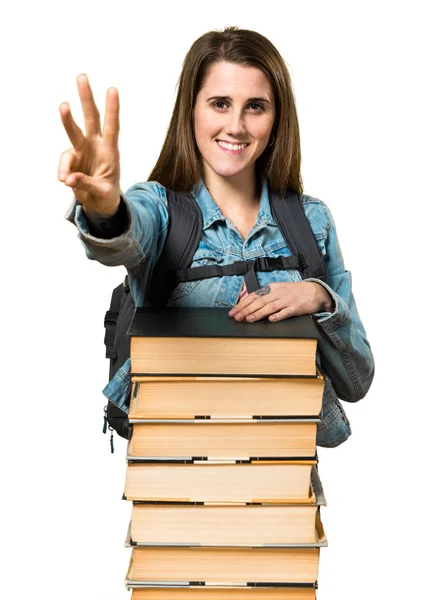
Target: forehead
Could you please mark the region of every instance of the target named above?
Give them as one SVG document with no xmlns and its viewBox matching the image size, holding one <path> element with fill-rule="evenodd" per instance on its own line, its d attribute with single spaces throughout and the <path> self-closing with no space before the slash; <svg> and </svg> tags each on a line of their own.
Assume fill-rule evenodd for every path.
<svg viewBox="0 0 434 600">
<path fill-rule="evenodd" d="M 230 96 L 234 98 L 237 96 L 268 96 L 271 100 L 272 94 L 272 88 L 267 76 L 258 68 L 251 66 L 245 66 L 227 62 L 220 62 L 212 65 L 207 77 L 201 90 L 199 93 L 204 96 L 213 95 Z"/>
</svg>

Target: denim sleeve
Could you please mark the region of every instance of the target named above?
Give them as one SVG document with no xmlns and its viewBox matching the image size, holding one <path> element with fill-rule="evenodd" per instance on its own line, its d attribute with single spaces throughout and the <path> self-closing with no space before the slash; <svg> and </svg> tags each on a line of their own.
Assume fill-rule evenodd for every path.
<svg viewBox="0 0 434 600">
<path fill-rule="evenodd" d="M 107 239 L 119 236 L 127 230 L 129 225 L 129 217 L 127 211 L 125 200 L 121 197 L 119 206 L 117 211 L 113 216 L 97 217 L 86 214 L 86 220 L 87 218 L 89 232 L 92 236 Z"/>
<path fill-rule="evenodd" d="M 328 208 L 323 203 L 328 223 L 328 233 L 325 245 L 326 282 L 313 278 L 304 281 L 314 281 L 320 284 L 329 292 L 335 303 L 334 311 L 330 313 L 317 313 L 313 315 L 319 326 L 330 342 L 330 347 L 339 350 L 342 359 L 340 363 L 340 375 L 343 380 L 347 380 L 353 391 L 346 398 L 344 393 L 339 396 L 344 400 L 357 401 L 365 396 L 372 382 L 374 374 L 374 360 L 370 345 L 367 339 L 365 330 L 360 318 L 352 291 L 352 285 L 351 272 L 345 269 L 333 218 Z M 335 386 L 337 391 L 339 386 Z"/>
<path fill-rule="evenodd" d="M 78 236 L 84 246 L 87 257 L 92 260 L 96 260 L 107 266 L 118 266 L 123 265 L 129 270 L 135 269 L 150 257 L 154 258 L 164 243 L 164 235 L 160 235 L 166 232 L 168 223 L 167 200 L 165 188 L 156 182 L 146 182 L 133 185 L 126 192 L 121 194 L 121 201 L 125 203 L 126 212 L 121 229 L 116 231 L 113 237 L 105 238 L 99 229 L 93 229 L 93 223 L 89 228 L 89 223 L 82 206 L 74 199 L 64 218 L 75 224 L 78 230 Z"/>
</svg>

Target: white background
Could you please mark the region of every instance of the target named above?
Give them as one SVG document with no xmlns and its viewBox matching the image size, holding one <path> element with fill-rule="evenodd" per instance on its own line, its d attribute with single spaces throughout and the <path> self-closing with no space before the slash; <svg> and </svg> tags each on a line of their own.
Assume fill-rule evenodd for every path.
<svg viewBox="0 0 434 600">
<path fill-rule="evenodd" d="M 72 197 L 71 190 L 56 180 L 59 156 L 70 144 L 59 118 L 59 103 L 69 101 L 78 124 L 83 124 L 76 84 L 77 74 L 87 73 L 103 117 L 106 90 L 114 85 L 120 92 L 122 189 L 146 180 L 159 154 L 171 114 L 183 59 L 194 40 L 207 31 L 233 25 L 260 32 L 273 42 L 287 62 L 293 82 L 300 120 L 305 193 L 325 200 L 334 216 L 347 269 L 353 273 L 353 292 L 376 359 L 376 378 L 366 398 L 354 405 L 344 404 L 354 431 L 349 440 L 336 450 L 319 449 L 319 468 L 329 506 L 321 512 L 330 547 L 321 551 L 318 600 L 429 597 L 432 561 L 432 507 L 430 491 L 432 411 L 432 261 L 433 201 L 432 178 L 433 100 L 432 29 L 427 2 L 255 2 L 117 2 L 19 2 L 2 11 L 1 159 L 2 171 L 2 336 L 4 352 L 2 394 L 2 542 L 8 556 L 1 585 L 16 598 L 128 598 L 123 584 L 131 551 L 123 547 L 131 506 L 123 497 L 126 441 L 115 437 L 115 454 L 110 453 L 108 436 L 102 435 L 104 397 L 101 392 L 108 377 L 108 361 L 104 358 L 103 319 L 113 289 L 122 279 L 125 271 L 87 260 L 74 226 L 63 219 Z"/>
</svg>

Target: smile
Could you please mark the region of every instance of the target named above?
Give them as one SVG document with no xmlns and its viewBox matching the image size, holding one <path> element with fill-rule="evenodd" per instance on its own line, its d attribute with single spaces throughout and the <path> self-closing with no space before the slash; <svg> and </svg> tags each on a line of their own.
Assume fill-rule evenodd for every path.
<svg viewBox="0 0 434 600">
<path fill-rule="evenodd" d="M 240 154 L 249 144 L 245 143 L 239 144 L 234 144 L 219 140 L 217 140 L 217 143 L 220 148 L 225 152 L 232 154 Z"/>
</svg>

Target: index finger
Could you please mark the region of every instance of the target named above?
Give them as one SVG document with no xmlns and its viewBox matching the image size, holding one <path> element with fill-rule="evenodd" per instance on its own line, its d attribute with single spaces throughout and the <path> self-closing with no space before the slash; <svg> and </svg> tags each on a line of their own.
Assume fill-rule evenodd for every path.
<svg viewBox="0 0 434 600">
<path fill-rule="evenodd" d="M 106 99 L 105 119 L 103 129 L 103 139 L 112 145 L 117 146 L 120 126 L 119 121 L 119 96 L 117 88 L 112 87 L 107 90 Z"/>
<path fill-rule="evenodd" d="M 74 149 L 78 150 L 83 142 L 84 136 L 82 131 L 78 125 L 75 122 L 72 116 L 69 104 L 66 101 L 59 106 L 59 110 L 62 122 L 68 136 L 74 148 Z"/>
</svg>

